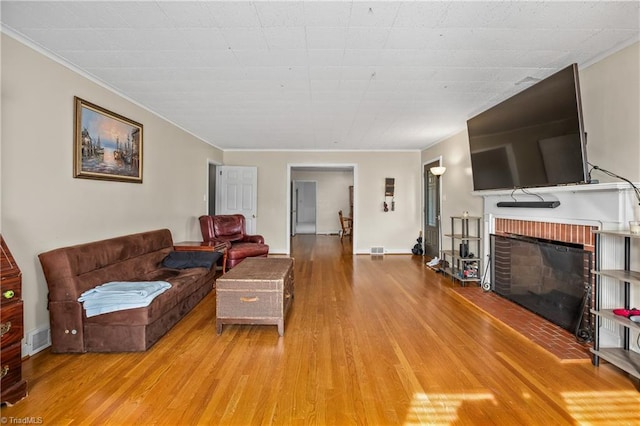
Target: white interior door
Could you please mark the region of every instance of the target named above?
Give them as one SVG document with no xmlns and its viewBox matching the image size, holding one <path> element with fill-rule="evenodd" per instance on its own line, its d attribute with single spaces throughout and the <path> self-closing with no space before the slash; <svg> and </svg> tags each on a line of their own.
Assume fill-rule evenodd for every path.
<svg viewBox="0 0 640 426">
<path fill-rule="evenodd" d="M 256 234 L 257 197 L 257 167 L 243 166 L 217 166 L 218 175 L 216 181 L 216 214 L 244 214 L 246 221 L 246 234 Z"/>
<path fill-rule="evenodd" d="M 296 180 L 294 183 L 295 219 L 294 224 L 295 233 L 310 234 L 316 234 L 316 182 L 312 181 L 300 181 Z"/>
</svg>

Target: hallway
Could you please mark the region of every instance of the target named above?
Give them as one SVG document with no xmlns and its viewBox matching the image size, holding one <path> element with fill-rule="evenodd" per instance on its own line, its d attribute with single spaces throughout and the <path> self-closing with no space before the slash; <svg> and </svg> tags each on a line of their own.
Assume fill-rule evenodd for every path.
<svg viewBox="0 0 640 426">
<path fill-rule="evenodd" d="M 299 222 L 296 225 L 296 234 L 315 234 L 316 227 L 315 224 L 316 223 Z"/>
</svg>

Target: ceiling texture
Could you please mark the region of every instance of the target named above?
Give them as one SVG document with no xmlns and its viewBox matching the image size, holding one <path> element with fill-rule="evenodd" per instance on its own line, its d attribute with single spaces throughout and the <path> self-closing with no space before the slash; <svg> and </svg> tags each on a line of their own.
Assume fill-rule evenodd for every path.
<svg viewBox="0 0 640 426">
<path fill-rule="evenodd" d="M 467 119 L 574 62 L 581 68 L 639 40 L 640 2 L 478 1 L 283 1 L 136 1 L 0 1 L 2 30 L 150 110 L 214 146 L 224 149 L 336 150 L 421 150 L 465 128 Z M 98 99 L 86 99 L 104 107 Z"/>
</svg>

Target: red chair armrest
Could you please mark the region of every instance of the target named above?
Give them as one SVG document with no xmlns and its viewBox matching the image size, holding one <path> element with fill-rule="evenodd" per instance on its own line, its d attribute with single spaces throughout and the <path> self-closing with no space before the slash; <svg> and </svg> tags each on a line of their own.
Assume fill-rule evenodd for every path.
<svg viewBox="0 0 640 426">
<path fill-rule="evenodd" d="M 264 244 L 264 239 L 262 235 L 244 235 L 242 241 L 247 242 L 257 243 L 260 244 Z"/>
</svg>

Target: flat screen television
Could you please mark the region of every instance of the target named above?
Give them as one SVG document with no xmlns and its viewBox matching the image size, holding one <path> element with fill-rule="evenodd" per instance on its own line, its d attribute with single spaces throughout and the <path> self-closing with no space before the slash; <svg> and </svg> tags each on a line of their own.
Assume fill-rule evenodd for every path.
<svg viewBox="0 0 640 426">
<path fill-rule="evenodd" d="M 577 64 L 573 64 L 565 68 L 467 121 L 474 190 L 512 189 L 587 183 L 587 174 L 586 144 L 582 114 Z"/>
</svg>

